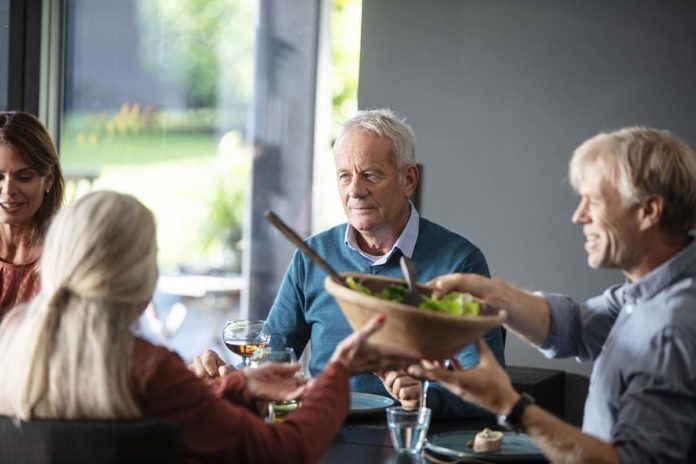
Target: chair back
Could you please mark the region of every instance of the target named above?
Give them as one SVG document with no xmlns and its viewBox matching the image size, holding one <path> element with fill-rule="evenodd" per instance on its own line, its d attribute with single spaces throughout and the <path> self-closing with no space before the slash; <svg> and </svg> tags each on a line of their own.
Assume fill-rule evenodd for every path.
<svg viewBox="0 0 696 464">
<path fill-rule="evenodd" d="M 0 463 L 45 464 L 58 464 L 63 463 L 80 464 L 84 463 L 115 464 L 135 463 L 162 464 L 180 463 L 182 459 L 178 431 L 174 425 L 158 419 L 114 420 L 55 420 L 36 419 L 25 422 L 16 422 L 11 418 L 0 415 Z"/>
</svg>

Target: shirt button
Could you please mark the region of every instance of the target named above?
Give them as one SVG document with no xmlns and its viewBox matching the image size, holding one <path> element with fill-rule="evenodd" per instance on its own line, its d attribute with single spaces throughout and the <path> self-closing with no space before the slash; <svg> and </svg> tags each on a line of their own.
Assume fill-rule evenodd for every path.
<svg viewBox="0 0 696 464">
<path fill-rule="evenodd" d="M 634 305 L 630 304 L 629 304 L 624 307 L 626 313 L 630 315 L 633 311 L 634 309 Z"/>
</svg>

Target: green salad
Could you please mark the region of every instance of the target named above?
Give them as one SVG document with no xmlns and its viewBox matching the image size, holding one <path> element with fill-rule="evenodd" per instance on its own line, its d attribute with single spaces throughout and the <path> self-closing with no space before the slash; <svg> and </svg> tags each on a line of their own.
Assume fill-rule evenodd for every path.
<svg viewBox="0 0 696 464">
<path fill-rule="evenodd" d="M 418 307 L 429 310 L 443 312 L 454 315 L 473 316 L 477 316 L 479 312 L 479 304 L 469 293 L 455 292 L 450 292 L 440 298 L 433 296 L 429 296 L 421 295 L 422 301 Z M 396 284 L 392 284 L 375 294 L 369 288 L 357 281 L 352 277 L 347 277 L 345 280 L 348 287 L 355 291 L 389 301 L 402 302 L 409 290 L 404 286 Z"/>
</svg>

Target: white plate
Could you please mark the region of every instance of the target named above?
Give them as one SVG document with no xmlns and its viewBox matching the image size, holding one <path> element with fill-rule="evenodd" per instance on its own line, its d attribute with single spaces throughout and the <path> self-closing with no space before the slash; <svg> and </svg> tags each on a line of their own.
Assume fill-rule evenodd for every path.
<svg viewBox="0 0 696 464">
<path fill-rule="evenodd" d="M 351 392 L 351 402 L 349 414 L 352 415 L 373 414 L 382 411 L 388 407 L 392 406 L 394 404 L 394 400 L 390 398 L 378 395 L 355 392 Z"/>
</svg>

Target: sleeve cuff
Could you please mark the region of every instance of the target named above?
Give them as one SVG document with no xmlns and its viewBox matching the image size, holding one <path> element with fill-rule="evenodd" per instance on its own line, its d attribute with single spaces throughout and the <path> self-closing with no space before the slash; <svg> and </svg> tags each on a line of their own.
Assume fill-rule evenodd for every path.
<svg viewBox="0 0 696 464">
<path fill-rule="evenodd" d="M 560 355 L 559 346 L 565 346 L 571 337 L 571 320 L 570 315 L 572 306 L 572 302 L 566 295 L 542 292 L 534 292 L 534 294 L 545 299 L 549 307 L 550 323 L 550 327 L 549 334 L 545 341 L 538 347 L 539 351 L 548 358 L 553 358 Z"/>
</svg>

